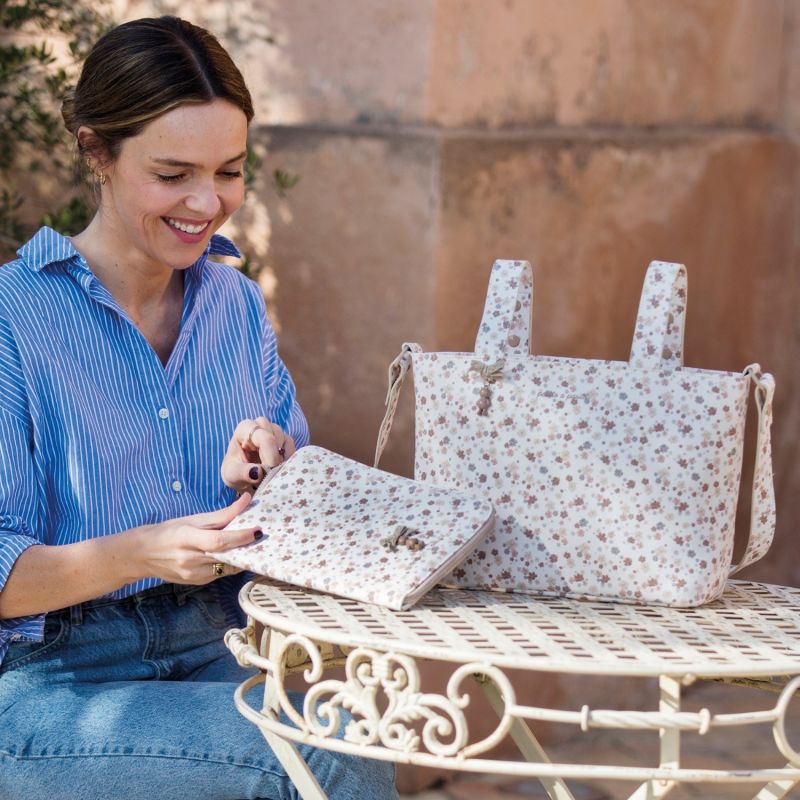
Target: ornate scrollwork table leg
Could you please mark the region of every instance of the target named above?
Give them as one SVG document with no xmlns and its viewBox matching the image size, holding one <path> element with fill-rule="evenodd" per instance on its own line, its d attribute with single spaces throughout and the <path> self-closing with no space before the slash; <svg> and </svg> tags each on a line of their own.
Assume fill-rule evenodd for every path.
<svg viewBox="0 0 800 800">
<path fill-rule="evenodd" d="M 262 674 L 248 680 L 236 692 L 236 704 L 240 711 L 255 723 L 304 800 L 327 800 L 326 794 L 291 740 L 280 735 L 259 721 L 266 719 L 279 721 L 282 689 L 278 690 L 272 670 L 266 670 Z M 244 631 L 230 630 L 226 636 L 226 643 L 242 666 L 257 666 L 262 669 L 268 664 L 277 663 L 276 657 L 285 651 L 285 635 L 276 631 L 267 631 L 266 638 L 268 651 L 266 660 L 257 652 L 253 639 L 253 627 L 248 627 Z M 245 693 L 260 682 L 264 682 L 264 703 L 260 713 L 253 717 L 251 709 L 244 698 Z"/>
</svg>

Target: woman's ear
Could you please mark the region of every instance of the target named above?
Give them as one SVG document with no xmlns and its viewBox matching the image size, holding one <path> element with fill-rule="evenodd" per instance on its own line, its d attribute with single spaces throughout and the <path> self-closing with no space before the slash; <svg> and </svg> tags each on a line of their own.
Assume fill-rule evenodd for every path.
<svg viewBox="0 0 800 800">
<path fill-rule="evenodd" d="M 101 138 L 96 134 L 94 130 L 86 126 L 80 126 L 76 133 L 79 152 L 84 160 L 90 172 L 96 176 L 101 175 L 111 164 L 112 160 L 105 144 Z"/>
</svg>

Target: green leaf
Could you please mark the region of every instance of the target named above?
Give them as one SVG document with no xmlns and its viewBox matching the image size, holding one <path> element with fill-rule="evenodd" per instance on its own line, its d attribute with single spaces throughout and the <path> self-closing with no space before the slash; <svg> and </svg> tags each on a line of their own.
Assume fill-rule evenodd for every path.
<svg viewBox="0 0 800 800">
<path fill-rule="evenodd" d="M 300 176 L 298 175 L 291 174 L 281 169 L 275 169 L 273 172 L 273 182 L 279 196 L 284 197 L 288 191 L 295 187 L 300 180 Z"/>
</svg>

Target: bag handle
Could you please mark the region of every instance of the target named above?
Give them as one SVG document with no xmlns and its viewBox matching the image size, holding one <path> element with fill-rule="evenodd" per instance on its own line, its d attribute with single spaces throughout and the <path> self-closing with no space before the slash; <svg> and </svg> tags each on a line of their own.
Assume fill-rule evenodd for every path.
<svg viewBox="0 0 800 800">
<path fill-rule="evenodd" d="M 533 282 L 532 270 L 529 261 L 506 260 L 498 259 L 493 263 L 482 319 L 478 331 L 475 348 L 476 356 L 490 361 L 502 353 L 511 353 L 519 355 L 529 355 Z M 390 433 L 402 384 L 411 365 L 411 359 L 414 352 L 422 352 L 421 346 L 414 343 L 404 343 L 401 353 L 389 365 L 385 415 L 379 430 L 373 466 L 377 467 Z"/>
<path fill-rule="evenodd" d="M 684 264 L 654 261 L 648 267 L 641 296 L 630 356 L 630 365 L 642 368 L 680 368 L 683 363 L 683 349 L 687 293 L 687 273 Z"/>
<path fill-rule="evenodd" d="M 754 384 L 754 398 L 758 414 L 758 425 L 753 482 L 751 498 L 750 527 L 745 551 L 739 563 L 730 567 L 730 576 L 763 557 L 767 552 L 773 540 L 776 520 L 776 513 L 771 443 L 772 405 L 775 388 L 775 382 L 772 374 L 762 373 L 759 364 L 754 364 L 744 369 L 744 374 L 751 378 Z"/>
<path fill-rule="evenodd" d="M 492 267 L 482 319 L 478 331 L 475 347 L 476 358 L 484 360 L 495 360 L 499 355 L 507 354 L 528 355 L 530 351 L 530 337 L 533 279 L 531 267 L 529 261 L 496 260 Z"/>
<path fill-rule="evenodd" d="M 684 264 L 670 262 L 652 261 L 648 267 L 640 300 L 630 357 L 630 364 L 640 367 L 679 368 L 683 363 L 683 350 L 687 293 L 687 273 Z M 476 357 L 483 360 L 492 360 L 503 354 L 526 355 L 530 353 L 530 338 L 533 278 L 530 263 L 526 261 L 495 260 L 491 273 L 484 310 L 475 345 Z"/>
<path fill-rule="evenodd" d="M 772 375 L 762 372 L 758 363 L 744 369 L 744 374 L 752 379 L 754 386 L 754 398 L 758 414 L 758 425 L 753 483 L 751 495 L 751 513 L 746 549 L 739 563 L 730 567 L 730 575 L 759 560 L 767 553 L 774 537 L 776 514 L 771 442 L 772 406 L 775 388 L 775 382 Z M 402 385 L 412 365 L 413 354 L 422 352 L 419 345 L 406 343 L 398 356 L 389 367 L 385 415 L 380 427 L 373 466 L 377 469 L 392 426 Z"/>
</svg>

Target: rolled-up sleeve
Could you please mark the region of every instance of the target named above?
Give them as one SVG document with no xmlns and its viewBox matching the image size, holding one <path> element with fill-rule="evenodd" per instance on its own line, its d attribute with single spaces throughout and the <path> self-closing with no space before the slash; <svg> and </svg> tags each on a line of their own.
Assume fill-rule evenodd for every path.
<svg viewBox="0 0 800 800">
<path fill-rule="evenodd" d="M 39 497 L 32 456 L 32 433 L 23 379 L 15 346 L 7 326 L 0 321 L 0 591 L 1 593 L 19 556 L 31 546 L 42 544 L 35 532 Z M 41 640 L 44 614 L 17 618 L 0 619 L 0 661 L 13 638 Z"/>
</svg>

